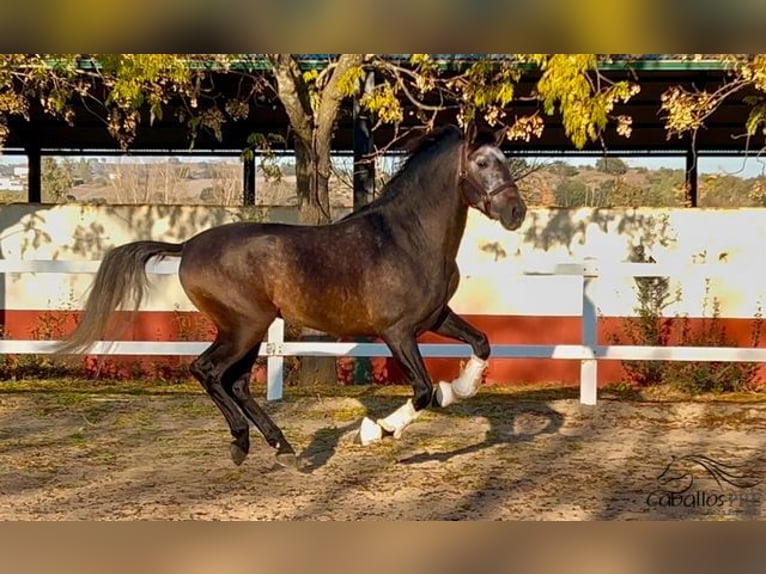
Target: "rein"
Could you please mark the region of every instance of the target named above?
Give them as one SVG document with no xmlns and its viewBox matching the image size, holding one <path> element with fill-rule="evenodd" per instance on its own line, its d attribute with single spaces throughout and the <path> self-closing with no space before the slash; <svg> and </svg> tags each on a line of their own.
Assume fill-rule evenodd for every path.
<svg viewBox="0 0 766 574">
<path fill-rule="evenodd" d="M 470 206 L 480 210 L 489 217 L 491 217 L 489 209 L 493 197 L 502 191 L 509 188 L 516 188 L 515 181 L 507 181 L 500 184 L 494 188 L 488 191 L 468 172 L 468 147 L 465 143 L 461 145 L 461 151 L 460 164 L 458 172 L 458 184 L 463 192 L 465 199 Z M 479 199 L 473 202 L 465 192 L 464 184 L 468 183 L 478 193 Z"/>
</svg>

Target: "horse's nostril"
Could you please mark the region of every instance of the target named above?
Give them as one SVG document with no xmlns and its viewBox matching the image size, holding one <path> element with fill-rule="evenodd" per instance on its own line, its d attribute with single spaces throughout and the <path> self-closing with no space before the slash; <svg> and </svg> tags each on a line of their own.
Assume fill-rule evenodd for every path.
<svg viewBox="0 0 766 574">
<path fill-rule="evenodd" d="M 513 206 L 512 211 L 512 218 L 516 221 L 520 223 L 524 220 L 526 213 L 526 206 L 522 203 L 518 203 Z"/>
</svg>

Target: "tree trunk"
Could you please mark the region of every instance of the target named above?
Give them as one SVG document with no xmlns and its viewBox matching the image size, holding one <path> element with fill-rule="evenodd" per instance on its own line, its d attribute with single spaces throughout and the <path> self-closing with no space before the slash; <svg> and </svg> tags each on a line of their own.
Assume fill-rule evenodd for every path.
<svg viewBox="0 0 766 574">
<path fill-rule="evenodd" d="M 364 63 L 364 54 L 341 54 L 321 86 L 317 100 L 312 100 L 311 87 L 305 78 L 297 60 L 292 54 L 267 54 L 275 76 L 277 93 L 289 118 L 295 144 L 297 192 L 299 201 L 299 223 L 313 225 L 330 223 L 329 181 L 331 164 L 331 143 L 338 112 L 342 101 L 347 95 L 342 88 L 342 81 L 347 80 L 348 73 Z M 334 382 L 338 380 L 335 358 L 304 357 L 301 362 L 300 383 Z M 307 336 L 320 336 L 313 332 Z"/>
<path fill-rule="evenodd" d="M 309 225 L 326 224 L 330 222 L 329 188 L 330 158 L 329 148 L 322 150 L 323 156 L 296 140 L 296 170 L 297 190 L 299 201 L 299 223 Z M 333 357 L 307 357 L 301 358 L 297 384 L 301 386 L 316 384 L 334 384 L 338 381 L 337 360 Z M 331 340 L 326 334 L 310 329 L 302 329 L 301 340 L 308 341 Z"/>
<path fill-rule="evenodd" d="M 299 203 L 299 223 L 309 225 L 317 225 L 330 223 L 329 179 L 330 173 L 330 154 L 329 149 L 312 149 L 300 141 L 296 141 L 296 170 L 297 192 Z"/>
</svg>

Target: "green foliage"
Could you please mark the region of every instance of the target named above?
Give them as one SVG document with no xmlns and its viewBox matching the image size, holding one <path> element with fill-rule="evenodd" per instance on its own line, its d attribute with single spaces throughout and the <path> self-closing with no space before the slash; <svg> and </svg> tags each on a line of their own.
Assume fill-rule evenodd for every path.
<svg viewBox="0 0 766 574">
<path fill-rule="evenodd" d="M 723 207 L 737 205 L 748 205 L 751 203 L 750 194 L 752 187 L 750 180 L 742 179 L 733 175 L 725 174 L 720 175 L 708 175 L 700 179 L 699 190 L 699 195 L 700 205 L 707 207 Z"/>
<path fill-rule="evenodd" d="M 680 169 L 662 168 L 647 172 L 646 176 L 648 181 L 647 192 L 648 197 L 651 198 L 652 203 L 647 203 L 647 205 L 681 205 L 683 200 L 685 177 L 684 171 Z"/>
<path fill-rule="evenodd" d="M 577 167 L 558 160 L 538 170 L 535 175 L 536 185 L 553 190 L 552 196 L 545 203 L 563 207 L 682 206 L 684 197 L 684 170 L 667 168 L 652 169 L 640 168 L 631 168 L 623 174 L 611 174 L 586 166 Z M 714 191 L 704 179 L 700 183 L 701 205 L 744 206 L 766 204 L 766 185 L 759 185 L 756 180 L 734 178 L 735 182 L 730 185 L 729 191 Z"/>
<path fill-rule="evenodd" d="M 537 55 L 533 60 L 540 65 L 543 72 L 537 88 L 545 113 L 549 115 L 560 112 L 566 134 L 578 149 L 582 148 L 588 140 L 596 141 L 601 133 L 605 129 L 615 104 L 619 102 L 625 102 L 638 92 L 638 85 L 627 81 L 616 82 L 604 88 L 597 87 L 591 82 L 590 74 L 598 69 L 598 60 L 596 54 L 555 54 L 551 55 Z"/>
<path fill-rule="evenodd" d="M 610 343 L 659 347 L 676 346 L 727 347 L 736 346 L 727 333 L 721 317 L 720 300 L 710 296 L 710 281 L 706 281 L 705 297 L 702 304 L 703 316 L 697 328 L 693 328 L 688 316 L 667 317 L 666 312 L 669 306 L 681 299 L 681 290 L 671 295 L 668 278 L 663 277 L 635 278 L 637 295 L 636 318 L 623 321 L 622 333 L 610 335 Z M 622 361 L 629 384 L 641 387 L 668 383 L 683 391 L 694 394 L 712 392 L 716 393 L 748 391 L 757 387 L 758 363 L 736 362 Z M 752 321 L 751 343 L 753 347 L 759 347 L 763 320 L 762 310 L 758 308 Z M 638 262 L 654 262 L 645 256 L 642 247 L 637 247 L 631 259 Z"/>
<path fill-rule="evenodd" d="M 758 368 L 758 363 L 738 362 L 676 362 L 667 366 L 667 379 L 680 389 L 694 394 L 712 392 L 716 393 L 749 391 L 755 389 L 757 385 L 756 379 Z M 704 315 L 700 329 L 693 330 L 688 317 L 681 318 L 681 326 L 677 344 L 683 346 L 726 347 L 736 346 L 729 337 L 720 316 L 720 301 L 716 298 L 711 299 L 709 294 L 710 284 L 706 280 L 706 291 L 703 306 Z M 756 348 L 760 343 L 763 316 L 760 307 L 756 312 L 753 320 L 751 336 L 751 345 Z"/>
<path fill-rule="evenodd" d="M 617 122 L 617 133 L 625 137 L 630 137 L 631 117 L 613 115 L 614 105 L 626 101 L 638 91 L 638 86 L 630 81 L 608 81 L 599 72 L 600 55 L 593 54 L 492 54 L 471 63 L 454 74 L 441 74 L 430 54 L 412 54 L 407 66 L 397 65 L 375 55 L 372 61 L 380 82 L 375 94 L 367 99 L 367 109 L 382 111 L 384 115 L 378 119 L 384 123 L 401 122 L 399 102 L 403 101 L 414 108 L 414 113 L 424 124 L 433 125 L 440 110 L 450 107 L 458 110 L 458 119 L 463 123 L 480 118 L 493 125 L 501 121 L 509 125 L 508 138 L 527 141 L 539 137 L 544 129 L 543 115 L 560 114 L 568 137 L 579 149 L 589 140 L 597 140 L 610 121 Z M 515 100 L 539 101 L 539 109 L 507 119 Z M 542 71 L 542 77 L 530 91 L 520 91 L 520 83 L 526 73 L 537 68 Z"/>
<path fill-rule="evenodd" d="M 190 85 L 191 70 L 186 59 L 180 54 L 107 54 L 94 56 L 94 63 L 104 74 L 105 84 L 109 89 L 109 94 L 106 99 L 107 104 L 113 103 L 123 109 L 137 109 L 147 102 L 153 114 L 157 114 L 161 103 L 167 101 L 168 93 Z"/>
<path fill-rule="evenodd" d="M 513 62 L 505 60 L 499 63 L 489 60 L 477 62 L 470 66 L 465 74 L 465 81 L 462 85 L 461 98 L 465 106 L 462 112 L 465 120 L 470 120 L 480 113 L 492 124 L 504 115 L 503 109 L 510 104 L 514 97 L 516 84 L 522 76 L 520 68 Z"/>
<path fill-rule="evenodd" d="M 8 135 L 7 121 L 9 116 L 20 116 L 28 119 L 30 96 L 36 96 L 48 113 L 60 114 L 67 96 L 62 88 L 49 85 L 50 76 L 46 73 L 45 59 L 38 55 L 14 54 L 0 54 L 0 147 Z"/>
<path fill-rule="evenodd" d="M 436 69 L 436 65 L 433 59 L 430 54 L 410 54 L 410 64 L 416 67 Z"/>
<path fill-rule="evenodd" d="M 240 98 L 234 105 L 226 101 L 220 108 L 214 98 L 206 98 L 203 105 L 202 95 L 210 87 L 204 82 L 212 68 L 225 74 L 231 72 L 231 62 L 239 55 L 187 54 L 0 54 L 0 146 L 7 136 L 7 120 L 12 115 L 26 117 L 31 100 L 39 101 L 48 115 L 72 122 L 74 118 L 72 104 L 78 100 L 84 101 L 91 113 L 101 116 L 110 134 L 125 148 L 131 145 L 145 110 L 150 124 L 165 116 L 165 108 L 172 100 L 176 120 L 187 123 L 193 136 L 200 127 L 208 128 L 219 136 L 227 112 L 234 120 L 248 116 Z"/>
<path fill-rule="evenodd" d="M 568 108 L 573 110 L 578 106 L 582 105 L 582 100 L 590 96 L 591 88 L 587 75 L 588 70 L 596 68 L 596 58 L 594 54 L 553 54 L 537 60 L 543 72 L 538 86 L 545 113 L 551 116 L 557 109 L 558 102 L 562 111 Z"/>
<path fill-rule="evenodd" d="M 130 360 L 98 356 L 85 356 L 78 358 L 31 354 L 11 355 L 0 356 L 0 381 L 31 379 L 35 380 L 71 377 L 82 378 L 106 380 L 124 380 L 147 379 L 157 381 L 177 383 L 190 380 L 187 358 L 160 358 L 149 360 Z M 212 340 L 215 330 L 211 323 L 198 313 L 190 314 L 176 311 L 175 316 L 178 341 L 201 341 Z M 69 320 L 65 315 L 59 312 L 41 312 L 30 332 L 32 340 L 60 340 L 70 331 Z M 11 338 L 10 334 L 0 324 L 0 338 Z"/>
<path fill-rule="evenodd" d="M 567 179 L 558 184 L 555 190 L 555 197 L 556 205 L 567 208 L 578 207 L 587 205 L 588 197 L 588 188 L 585 183 L 579 180 L 571 179 Z"/>
<path fill-rule="evenodd" d="M 384 82 L 377 85 L 371 92 L 364 94 L 360 100 L 360 105 L 366 109 L 376 114 L 380 121 L 393 124 L 401 122 L 404 117 L 404 112 L 402 104 L 393 85 L 389 82 Z"/>
<path fill-rule="evenodd" d="M 601 172 L 613 175 L 620 175 L 625 174 L 628 170 L 628 166 L 622 159 L 615 157 L 600 157 L 596 163 L 596 169 Z"/>
<path fill-rule="evenodd" d="M 611 336 L 611 343 L 663 347 L 670 344 L 672 325 L 672 320 L 664 316 L 665 310 L 679 299 L 681 293 L 672 298 L 669 286 L 669 280 L 665 277 L 643 277 L 634 279 L 636 285 L 637 305 L 634 310 L 637 316 L 635 319 L 624 320 L 622 336 Z M 622 365 L 629 382 L 641 387 L 663 383 L 666 377 L 667 365 L 660 361 L 623 361 Z M 652 258 L 645 255 L 643 245 L 635 246 L 629 260 L 633 262 L 655 262 Z"/>
<path fill-rule="evenodd" d="M 577 176 L 579 172 L 578 168 L 573 165 L 566 162 L 560 160 L 556 160 L 550 164 L 547 168 L 549 172 L 562 177 L 572 177 Z"/>
<path fill-rule="evenodd" d="M 243 159 L 252 159 L 258 150 L 259 165 L 258 166 L 267 180 L 279 181 L 283 175 L 277 160 L 277 156 L 275 152 L 275 147 L 282 147 L 286 146 L 286 142 L 283 136 L 274 133 L 264 134 L 254 132 L 248 136 L 247 145 L 242 155 Z"/>
<path fill-rule="evenodd" d="M 669 135 L 681 136 L 687 133 L 694 134 L 704 126 L 707 119 L 728 99 L 742 97 L 742 102 L 751 107 L 748 117 L 743 127 L 746 134 L 752 137 L 760 131 L 761 135 L 766 136 L 766 111 L 763 94 L 766 90 L 766 54 L 715 54 L 713 58 L 724 64 L 728 71 L 726 79 L 719 85 L 714 85 L 702 90 L 694 88 L 689 89 L 681 85 L 670 86 L 661 97 L 661 109 Z M 743 98 L 741 93 L 752 92 Z M 691 57 L 699 56 L 694 53 Z"/>
<path fill-rule="evenodd" d="M 746 122 L 746 129 L 748 136 L 755 136 L 760 128 L 760 130 L 762 135 L 766 135 L 766 103 L 764 103 L 762 98 L 749 99 L 752 106 Z"/>
<path fill-rule="evenodd" d="M 569 208 L 588 207 L 610 207 L 629 204 L 623 196 L 617 192 L 622 190 L 612 181 L 603 181 L 593 186 L 589 186 L 579 179 L 568 179 L 561 182 L 556 188 L 555 193 L 556 205 Z"/>
<path fill-rule="evenodd" d="M 679 86 L 673 86 L 664 93 L 661 98 L 661 108 L 665 115 L 667 131 L 672 135 L 680 135 L 690 131 L 694 132 L 703 126 L 705 120 L 716 108 L 721 103 L 714 95 L 706 91 L 696 92 L 690 92 Z"/>
<path fill-rule="evenodd" d="M 74 166 L 72 162 L 65 158 L 59 162 L 55 159 L 48 156 L 44 156 L 41 161 L 41 175 L 42 197 L 43 202 L 50 203 L 58 203 L 66 200 L 74 184 Z"/>
<path fill-rule="evenodd" d="M 92 183 L 93 177 L 91 170 L 91 164 L 94 160 L 93 159 L 87 160 L 85 158 L 81 158 L 73 167 L 73 172 L 75 180 L 78 180 L 82 183 Z"/>
<path fill-rule="evenodd" d="M 521 157 L 513 157 L 508 160 L 508 164 L 509 170 L 511 174 L 514 179 L 518 179 L 522 177 L 528 173 L 531 168 L 530 164 L 525 158 Z"/>
<path fill-rule="evenodd" d="M 354 66 L 347 70 L 339 76 L 337 85 L 339 93 L 346 97 L 350 97 L 358 92 L 359 86 L 365 76 L 365 69 L 361 66 Z"/>
<path fill-rule="evenodd" d="M 601 62 L 609 60 L 609 54 L 492 54 L 463 68 L 453 67 L 446 73 L 432 54 L 411 54 L 406 61 L 393 62 L 382 54 L 345 54 L 326 65 L 297 72 L 294 91 L 277 91 L 274 67 L 265 70 L 231 64 L 242 59 L 243 54 L 1 54 L 0 59 L 0 147 L 6 136 L 9 116 L 27 117 L 32 102 L 39 102 L 47 114 L 70 122 L 74 121 L 73 102 L 81 100 L 102 119 L 113 137 L 125 148 L 130 146 L 140 123 L 175 120 L 188 127 L 193 141 L 202 128 L 221 138 L 226 121 L 248 119 L 253 98 L 310 101 L 309 116 L 321 102 L 337 101 L 355 93 L 367 70 L 373 69 L 378 83 L 371 93 L 363 95 L 362 106 L 373 112 L 377 124 L 402 124 L 406 113 L 423 125 L 432 127 L 445 109 L 456 109 L 460 120 L 482 117 L 490 123 L 503 122 L 509 125 L 508 138 L 531 141 L 541 135 L 550 116 L 560 116 L 566 134 L 577 148 L 598 139 L 611 123 L 623 137 L 631 137 L 632 119 L 615 113 L 615 106 L 630 99 L 639 89 L 630 79 L 606 78 L 600 71 Z M 722 85 L 695 92 L 676 85 L 663 94 L 661 105 L 669 135 L 698 130 L 722 102 L 749 89 L 756 93 L 742 99 L 751 109 L 742 131 L 752 136 L 766 134 L 766 54 L 721 54 L 713 56 L 728 67 L 730 75 Z M 227 101 L 218 100 L 209 71 L 233 75 L 242 92 Z M 530 70 L 541 74 L 538 82 L 527 91 L 521 81 Z M 516 116 L 515 102 L 538 102 L 530 112 Z M 303 121 L 303 127 L 318 125 L 316 116 Z M 294 58 L 278 58 L 273 61 L 293 66 Z M 333 130 L 324 128 L 322 138 L 330 138 Z M 327 146 L 326 140 L 315 145 Z"/>
<path fill-rule="evenodd" d="M 766 54 L 752 54 L 741 60 L 741 55 L 727 55 L 727 60 L 734 63 L 733 67 L 735 71 L 741 78 L 745 82 L 752 85 L 755 89 L 761 92 L 766 92 Z"/>
</svg>

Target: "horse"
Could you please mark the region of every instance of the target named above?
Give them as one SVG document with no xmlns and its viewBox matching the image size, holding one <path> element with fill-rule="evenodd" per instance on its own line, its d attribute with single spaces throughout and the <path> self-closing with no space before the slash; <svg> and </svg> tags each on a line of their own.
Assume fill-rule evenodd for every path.
<svg viewBox="0 0 766 574">
<path fill-rule="evenodd" d="M 465 131 L 454 125 L 441 126 L 422 137 L 376 199 L 354 213 L 329 224 L 316 226 L 250 222 L 234 222 L 210 228 L 181 243 L 141 240 L 112 248 L 104 255 L 75 329 L 57 348 L 59 354 L 82 354 L 103 335 L 112 312 L 129 304 L 137 311 L 148 285 L 145 266 L 151 259 L 180 258 L 178 279 L 193 305 L 216 325 L 216 334 L 212 344 L 190 363 L 190 370 L 223 415 L 231 433 L 230 455 L 234 465 L 241 465 L 250 451 L 249 420 L 274 450 L 278 464 L 297 466 L 295 450 L 269 415 L 255 402 L 249 387 L 249 375 L 271 322 L 280 317 L 291 323 L 341 337 L 374 337 L 383 341 L 412 386 L 412 396 L 396 412 L 374 422 L 365 416 L 357 435 L 364 446 L 390 436 L 400 438 L 404 429 L 431 405 L 444 407 L 475 395 L 491 352 L 486 334 L 459 317 L 448 305 L 460 282 L 456 257 L 471 207 L 510 230 L 517 230 L 526 216 L 526 207 L 500 147 L 507 130 L 469 125 Z M 473 354 L 456 380 L 433 385 L 417 345 L 416 338 L 427 330 L 470 345 Z"/>
</svg>

